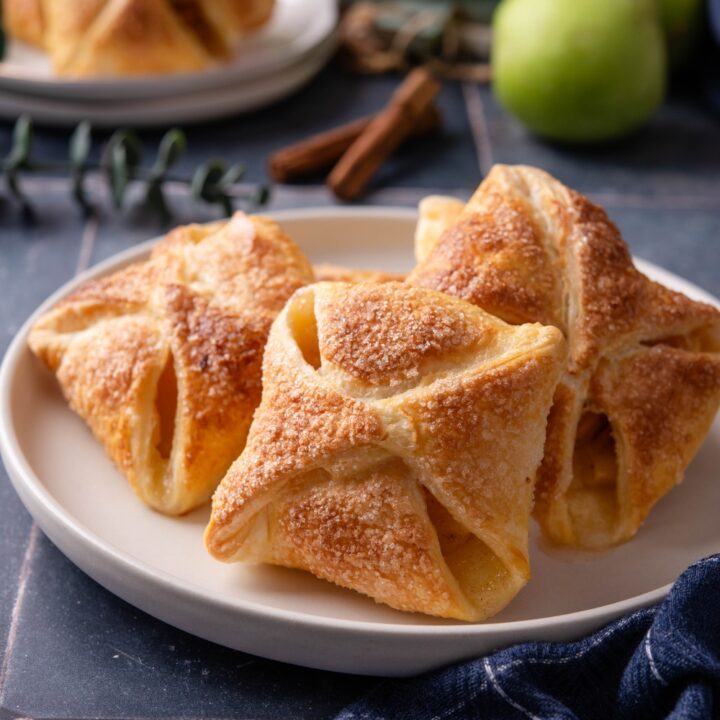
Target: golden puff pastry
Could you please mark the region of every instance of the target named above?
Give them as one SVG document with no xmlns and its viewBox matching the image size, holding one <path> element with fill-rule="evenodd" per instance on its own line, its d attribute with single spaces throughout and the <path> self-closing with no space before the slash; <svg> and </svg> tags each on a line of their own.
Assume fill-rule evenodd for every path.
<svg viewBox="0 0 720 720">
<path fill-rule="evenodd" d="M 393 283 L 318 283 L 296 293 L 273 325 L 264 359 L 262 400 L 250 431 L 247 447 L 214 493 L 212 517 L 205 536 L 209 552 L 219 560 L 263 562 L 299 568 L 399 609 L 465 620 L 481 620 L 501 610 L 529 578 L 528 527 L 534 474 L 541 457 L 547 413 L 566 356 L 561 332 L 536 324 L 513 327 L 464 302 L 434 291 Z"/>
<path fill-rule="evenodd" d="M 50 53 L 56 74 L 77 77 L 171 73 L 198 71 L 219 60 L 227 59 L 240 38 L 269 19 L 274 4 L 273 0 L 71 0 L 4 0 L 3 15 L 9 33 L 17 38 L 44 48 Z"/>
<path fill-rule="evenodd" d="M 238 213 L 229 222 L 179 227 L 155 247 L 149 260 L 84 285 L 39 319 L 28 336 L 31 349 L 54 372 L 70 405 L 87 423 L 143 502 L 167 514 L 181 514 L 208 500 L 226 470 L 244 446 L 253 411 L 261 399 L 261 360 L 271 323 L 293 292 L 313 279 L 311 267 L 296 247 L 270 219 Z"/>
<path fill-rule="evenodd" d="M 561 328 L 569 343 L 569 361 L 550 414 L 544 458 L 538 474 L 535 514 L 547 535 L 556 542 L 587 548 L 599 548 L 625 541 L 635 534 L 655 503 L 677 484 L 708 431 L 720 403 L 720 311 L 651 281 L 637 270 L 618 231 L 602 209 L 542 171 L 527 167 L 496 166 L 427 256 L 410 275 L 409 282 L 459 296 L 512 323 L 541 322 Z"/>
<path fill-rule="evenodd" d="M 184 6 L 196 5 L 195 13 L 202 15 L 203 22 L 210 26 L 221 39 L 226 53 L 248 32 L 263 26 L 270 20 L 276 0 L 171 0 L 172 5 L 180 11 Z"/>
<path fill-rule="evenodd" d="M 14 37 L 22 41 L 41 48 L 45 46 L 45 24 L 43 0 L 5 0 L 2 4 L 2 14 L 3 28 L 7 35 Z"/>
<path fill-rule="evenodd" d="M 422 199 L 419 204 L 419 216 L 414 239 L 415 258 L 418 263 L 423 262 L 430 253 L 444 231 L 455 223 L 465 207 L 465 203 L 452 197 L 432 195 Z"/>
</svg>

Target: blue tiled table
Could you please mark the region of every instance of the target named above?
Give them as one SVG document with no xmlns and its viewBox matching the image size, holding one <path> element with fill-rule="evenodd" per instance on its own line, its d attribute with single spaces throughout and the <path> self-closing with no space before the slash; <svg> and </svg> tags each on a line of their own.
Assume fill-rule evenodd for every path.
<svg viewBox="0 0 720 720">
<path fill-rule="evenodd" d="M 301 669 L 237 653 L 195 638 L 155 620 L 106 592 L 66 560 L 32 523 L 0 469 L 0 717 L 57 718 L 328 718 L 379 680 Z M 636 254 L 684 276 L 720 296 L 720 123 L 686 97 L 672 97 L 647 130 L 610 148 L 579 151 L 545 145 L 527 136 L 519 125 L 505 116 L 486 88 L 448 84 L 440 98 L 447 125 L 442 139 L 429 147 L 419 142 L 405 148 L 382 171 L 363 202 L 410 206 L 430 191 L 468 196 L 494 161 L 539 165 L 606 206 Z M 133 209 L 120 216 L 103 211 L 97 220 L 84 221 L 68 198 L 66 181 L 42 176 L 26 182 L 40 209 L 36 225 L 24 227 L 11 203 L 0 203 L 0 254 L 0 350 L 4 350 L 23 320 L 50 292 L 84 268 L 163 230 Z M 265 181 L 265 159 L 269 151 L 314 132 L 380 108 L 395 85 L 394 79 L 349 78 L 332 66 L 296 96 L 254 115 L 188 128 L 190 146 L 177 172 L 189 173 L 195 165 L 213 155 L 247 162 L 249 182 Z M 275 188 L 272 208 L 333 204 L 333 200 L 317 178 L 315 183 Z M 37 155 L 49 160 L 63 159 L 67 144 L 67 132 L 41 129 L 36 138 Z M 196 204 L 179 188 L 171 197 L 176 222 L 210 219 L 215 212 Z M 7 152 L 11 128 L 0 125 L 0 152 Z M 143 135 L 151 146 L 160 135 L 151 131 Z"/>
</svg>

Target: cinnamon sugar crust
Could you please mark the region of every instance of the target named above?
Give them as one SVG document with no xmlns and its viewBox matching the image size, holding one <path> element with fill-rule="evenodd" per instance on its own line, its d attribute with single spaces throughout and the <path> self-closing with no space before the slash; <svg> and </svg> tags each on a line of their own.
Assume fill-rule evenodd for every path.
<svg viewBox="0 0 720 720">
<path fill-rule="evenodd" d="M 531 477 L 541 457 L 544 421 L 566 353 L 561 332 L 534 324 L 513 328 L 469 304 L 437 292 L 392 283 L 319 283 L 296 293 L 272 326 L 264 361 L 263 398 L 250 431 L 246 449 L 230 469 L 215 494 L 205 541 L 211 554 L 224 561 L 246 560 L 298 567 L 400 609 L 470 620 L 486 618 L 505 606 L 528 579 L 527 535 L 532 493 Z M 509 455 L 501 450 L 508 441 L 517 452 Z"/>
<path fill-rule="evenodd" d="M 227 60 L 245 34 L 269 21 L 275 0 L 124 0 L 6 0 L 3 5 L 3 19 L 8 34 L 43 48 L 50 54 L 55 72 L 60 75 L 80 77 L 170 73 L 202 70 L 219 60 Z"/>
<path fill-rule="evenodd" d="M 569 344 L 569 360 L 550 415 L 544 458 L 538 476 L 536 515 L 548 536 L 558 542 L 585 547 L 605 547 L 631 538 L 656 501 L 683 477 L 684 470 L 705 436 L 720 403 L 720 388 L 714 383 L 720 359 L 720 311 L 653 282 L 636 269 L 626 244 L 604 210 L 540 170 L 522 166 L 496 166 L 477 190 L 457 219 L 429 244 L 431 248 L 407 279 L 414 285 L 437 289 L 467 300 L 512 323 L 536 321 L 552 324 L 562 330 Z M 606 366 L 631 355 L 622 368 L 635 383 L 632 397 L 615 382 L 612 392 L 605 387 L 602 403 L 597 395 Z M 598 426 L 594 438 L 576 438 L 578 425 L 590 412 L 609 418 L 609 431 Z M 685 402 L 694 402 L 696 422 L 690 422 L 691 433 L 669 422 L 667 417 L 686 418 Z M 701 368 L 708 384 L 700 388 L 698 378 L 688 379 L 689 367 Z M 645 351 L 654 345 L 673 347 L 673 352 Z M 662 447 L 667 445 L 676 461 L 670 462 Z M 631 415 L 637 426 L 632 433 L 626 421 Z M 577 455 L 591 458 L 577 465 Z M 616 402 L 606 402 L 612 393 Z"/>
<path fill-rule="evenodd" d="M 129 266 L 116 274 L 88 282 L 39 319 L 29 335 L 30 348 L 56 375 L 71 406 L 85 420 L 144 502 L 171 515 L 185 512 L 207 500 L 227 468 L 243 448 L 253 412 L 260 401 L 262 357 L 272 321 L 294 291 L 313 280 L 312 269 L 300 252 L 272 220 L 237 213 L 230 221 L 206 226 L 187 226 L 171 232 L 154 248 L 149 261 Z"/>
</svg>

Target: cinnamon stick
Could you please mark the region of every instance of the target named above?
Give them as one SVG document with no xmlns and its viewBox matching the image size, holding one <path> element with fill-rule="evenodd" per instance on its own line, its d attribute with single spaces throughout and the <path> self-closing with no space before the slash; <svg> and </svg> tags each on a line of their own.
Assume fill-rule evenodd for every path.
<svg viewBox="0 0 720 720">
<path fill-rule="evenodd" d="M 440 87 L 427 70 L 419 68 L 412 71 L 394 93 L 385 109 L 375 117 L 340 159 L 328 178 L 328 185 L 339 198 L 349 200 L 356 198 L 365 188 L 370 179 L 383 163 L 412 132 L 414 126 L 432 102 Z"/>
<path fill-rule="evenodd" d="M 281 149 L 271 155 L 268 162 L 268 172 L 274 181 L 285 183 L 301 177 L 322 171 L 329 168 L 340 159 L 345 152 L 366 129 L 376 116 L 372 115 L 363 117 L 333 129 L 314 135 L 299 142 Z M 441 110 L 432 102 L 418 119 L 413 128 L 412 137 L 421 137 L 436 132 L 442 124 Z"/>
</svg>

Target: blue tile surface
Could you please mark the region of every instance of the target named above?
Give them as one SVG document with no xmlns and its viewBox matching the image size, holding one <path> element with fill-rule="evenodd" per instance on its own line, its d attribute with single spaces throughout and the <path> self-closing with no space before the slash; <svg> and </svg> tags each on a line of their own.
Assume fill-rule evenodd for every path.
<svg viewBox="0 0 720 720">
<path fill-rule="evenodd" d="M 720 208 L 712 210 L 694 208 L 690 209 L 668 209 L 648 207 L 644 208 L 608 208 L 608 212 L 620 229 L 634 254 L 639 257 L 652 262 L 698 285 L 720 299 Z"/>
<path fill-rule="evenodd" d="M 333 717 L 342 707 L 378 680 L 303 669 L 260 659 L 201 640 L 155 620 L 107 592 L 71 564 L 47 539 L 40 537 L 31 567 L 13 655 L 8 667 L 4 707 L 23 716 L 55 718 L 109 718 L 114 717 L 251 718 L 255 720 L 286 718 L 317 720 Z"/>
<path fill-rule="evenodd" d="M 127 208 L 120 212 L 112 212 L 106 204 L 101 202 L 102 211 L 100 220 L 94 241 L 89 264 L 93 265 L 109 257 L 145 241 L 164 235 L 170 228 L 182 224 L 215 220 L 223 216 L 223 212 L 217 207 L 193 201 L 186 189 L 182 189 L 180 193 L 167 193 L 167 202 L 172 215 L 171 219 L 165 223 L 156 213 L 149 213 L 143 205 L 141 188 L 135 187 L 128 195 Z"/>
<path fill-rule="evenodd" d="M 254 182 L 267 181 L 266 166 L 267 157 L 272 151 L 320 131 L 380 110 L 388 100 L 397 83 L 396 77 L 350 78 L 335 66 L 331 65 L 294 96 L 255 113 L 218 122 L 186 126 L 189 149 L 172 172 L 182 177 L 189 177 L 198 164 L 215 157 L 224 159 L 229 163 L 242 161 L 247 167 L 247 180 Z M 450 82 L 442 91 L 439 102 L 444 118 L 444 131 L 439 142 L 413 141 L 403 148 L 382 170 L 375 181 L 375 185 L 391 184 L 433 188 L 476 185 L 480 180 L 460 87 Z M 34 145 L 37 157 L 49 161 L 64 161 L 67 156 L 68 132 L 38 127 Z M 150 165 L 163 131 L 147 130 L 140 133 L 146 149 L 146 164 Z M 0 123 L 0 154 L 9 146 L 10 129 L 7 123 Z M 99 146 L 109 137 L 107 131 L 98 131 L 92 158 L 97 162 Z"/>
<path fill-rule="evenodd" d="M 4 653 L 11 625 L 13 641 L 0 672 L 0 718 L 7 714 L 40 717 L 112 718 L 123 717 L 326 718 L 378 681 L 296 668 L 234 652 L 193 637 L 157 621 L 117 599 L 76 569 L 36 530 L 35 551 L 27 557 L 24 600 L 16 606 L 18 583 L 32 524 L 0 470 L 0 658 Z M 636 254 L 674 271 L 720 297 L 720 125 L 688 97 L 672 97 L 649 127 L 625 142 L 600 149 L 572 149 L 549 145 L 531 137 L 497 105 L 489 89 L 480 89 L 481 113 L 467 107 L 462 87 L 448 83 L 440 97 L 446 129 L 439 142 L 419 142 L 402 149 L 377 177 L 363 203 L 413 206 L 427 192 L 449 192 L 465 198 L 481 179 L 478 154 L 488 150 L 495 161 L 536 164 L 606 205 Z M 95 263 L 166 230 L 135 203 L 118 215 L 103 204 L 98 225 L 82 245 L 84 222 L 70 201 L 63 181 L 28 183 L 40 209 L 37 226 L 23 227 L 11 203 L 0 203 L 0 282 L 4 291 L 0 311 L 0 349 L 4 349 L 17 328 L 41 300 L 73 275 L 78 264 Z M 189 149 L 176 171 L 186 177 L 199 162 L 213 156 L 246 161 L 250 182 L 265 181 L 265 158 L 271 150 L 382 107 L 396 84 L 396 78 L 350 78 L 331 66 L 297 95 L 253 115 L 188 128 Z M 270 209 L 337 203 L 317 179 L 309 184 L 277 187 Z M 219 211 L 193 202 L 184 190 L 170 194 L 175 223 L 213 219 Z M 37 157 L 58 161 L 66 156 L 67 132 L 41 129 L 35 134 Z M 9 126 L 0 124 L 0 155 L 9 144 Z M 142 133 L 148 147 L 156 145 L 160 132 Z"/>
<path fill-rule="evenodd" d="M 673 197 L 680 201 L 698 195 L 719 197 L 720 191 L 720 119 L 706 112 L 698 101 L 682 95 L 672 96 L 648 125 L 632 136 L 610 145 L 578 149 L 544 142 L 532 136 L 515 120 L 509 117 L 495 99 L 491 90 L 487 88 L 481 91 L 494 162 L 540 166 L 572 187 L 584 192 L 616 192 Z"/>
<path fill-rule="evenodd" d="M 76 264 L 83 224 L 74 209 L 69 207 L 63 195 L 54 193 L 46 193 L 43 200 L 43 212 L 38 215 L 38 223 L 30 227 L 22 225 L 16 208 L 10 202 L 0 205 L 0 285 L 3 299 L 0 303 L 0 355 L 4 353 L 13 336 L 38 304 L 57 287 L 72 277 Z M 17 590 L 19 573 L 28 539 L 31 521 L 11 487 L 4 467 L 0 467 L 0 564 L 2 581 L 0 585 L 0 647 L 5 647 Z"/>
</svg>

